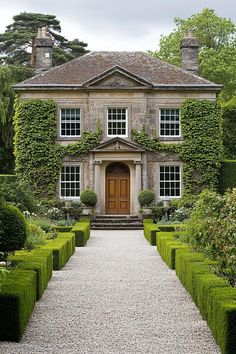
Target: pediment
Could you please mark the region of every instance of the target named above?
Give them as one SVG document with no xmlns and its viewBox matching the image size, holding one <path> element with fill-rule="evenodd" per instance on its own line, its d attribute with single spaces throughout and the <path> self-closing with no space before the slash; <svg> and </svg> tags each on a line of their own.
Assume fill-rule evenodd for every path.
<svg viewBox="0 0 236 354">
<path fill-rule="evenodd" d="M 96 148 L 91 151 L 96 152 L 140 152 L 144 152 L 145 150 L 140 146 L 139 145 L 121 138 L 117 138 L 119 137 L 100 143 Z"/>
<path fill-rule="evenodd" d="M 148 88 L 152 87 L 152 84 L 133 74 L 124 69 L 120 68 L 121 67 L 116 66 L 96 77 L 92 79 L 85 83 L 84 84 L 83 86 L 87 87 L 96 88 L 143 88 L 147 87 Z"/>
</svg>

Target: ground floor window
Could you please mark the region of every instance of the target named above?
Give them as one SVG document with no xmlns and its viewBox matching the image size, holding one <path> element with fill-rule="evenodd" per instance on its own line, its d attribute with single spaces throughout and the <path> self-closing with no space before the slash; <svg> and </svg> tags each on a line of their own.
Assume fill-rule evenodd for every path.
<svg viewBox="0 0 236 354">
<path fill-rule="evenodd" d="M 173 165 L 167 166 L 169 165 L 162 165 L 164 166 L 160 166 L 160 174 L 159 179 L 160 187 L 159 185 L 160 193 L 160 197 L 180 197 L 181 195 L 181 169 L 179 165 Z"/>
<path fill-rule="evenodd" d="M 60 194 L 61 198 L 65 198 L 72 199 L 78 198 L 80 195 L 80 166 L 76 165 L 66 165 L 61 168 L 60 182 Z"/>
</svg>

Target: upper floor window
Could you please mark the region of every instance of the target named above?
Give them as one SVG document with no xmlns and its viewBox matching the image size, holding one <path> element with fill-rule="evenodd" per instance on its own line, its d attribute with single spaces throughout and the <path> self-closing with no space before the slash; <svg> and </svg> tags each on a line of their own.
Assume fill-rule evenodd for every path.
<svg viewBox="0 0 236 354">
<path fill-rule="evenodd" d="M 178 109 L 160 109 L 159 120 L 159 127 L 160 137 L 180 137 L 180 110 Z"/>
<path fill-rule="evenodd" d="M 81 135 L 81 118 L 80 109 L 78 108 L 72 108 L 70 109 L 64 108 L 60 110 L 60 136 L 63 137 L 77 137 Z"/>
<path fill-rule="evenodd" d="M 181 196 L 181 167 L 178 165 L 161 165 L 160 168 L 160 173 L 159 180 L 160 186 L 159 184 L 160 196 L 161 198 L 166 197 L 176 198 Z"/>
<path fill-rule="evenodd" d="M 127 108 L 108 108 L 107 111 L 107 135 L 110 137 L 120 136 L 127 137 L 128 135 L 128 112 Z"/>
<path fill-rule="evenodd" d="M 74 199 L 79 198 L 80 194 L 80 166 L 78 165 L 64 165 L 66 166 L 62 166 L 61 170 L 60 181 L 60 196 L 61 198 L 70 199 Z"/>
</svg>

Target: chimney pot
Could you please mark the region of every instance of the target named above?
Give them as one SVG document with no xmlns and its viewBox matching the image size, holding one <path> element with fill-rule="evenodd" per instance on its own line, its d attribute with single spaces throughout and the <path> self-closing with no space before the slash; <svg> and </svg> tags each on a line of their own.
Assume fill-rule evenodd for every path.
<svg viewBox="0 0 236 354">
<path fill-rule="evenodd" d="M 38 29 L 38 35 L 35 39 L 35 67 L 36 71 L 40 72 L 43 71 L 50 69 L 52 66 L 52 54 L 53 42 L 51 37 L 47 32 L 47 27 L 43 27 Z"/>
</svg>

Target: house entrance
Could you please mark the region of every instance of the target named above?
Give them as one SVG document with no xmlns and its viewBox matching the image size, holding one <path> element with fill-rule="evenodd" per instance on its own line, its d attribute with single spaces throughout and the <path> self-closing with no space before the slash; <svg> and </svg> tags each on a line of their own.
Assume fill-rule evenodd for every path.
<svg viewBox="0 0 236 354">
<path fill-rule="evenodd" d="M 129 168 L 126 164 L 120 163 L 112 163 L 107 166 L 106 171 L 106 214 L 110 214 L 123 215 L 130 214 L 130 172 Z"/>
</svg>

